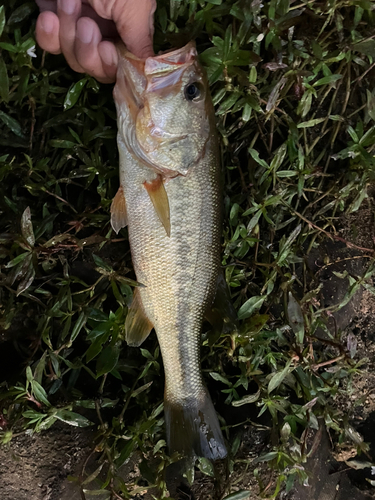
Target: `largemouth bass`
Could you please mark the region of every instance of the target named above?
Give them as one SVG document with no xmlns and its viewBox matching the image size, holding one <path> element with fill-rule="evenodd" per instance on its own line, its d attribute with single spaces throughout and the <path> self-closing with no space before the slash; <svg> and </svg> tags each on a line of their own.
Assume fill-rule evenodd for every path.
<svg viewBox="0 0 375 500">
<path fill-rule="evenodd" d="M 214 118 L 214 112 L 205 75 L 198 61 L 194 42 L 180 49 L 142 61 L 122 48 L 114 95 L 118 119 L 118 145 L 120 157 L 120 188 L 111 206 L 111 223 L 116 232 L 127 224 L 133 264 L 138 281 L 145 286 L 137 288 L 125 324 L 126 340 L 130 346 L 139 346 L 154 327 L 160 345 L 165 373 L 165 389 L 164 406 L 168 446 L 170 453 L 177 451 L 186 456 L 204 456 L 211 459 L 226 457 L 226 449 L 215 410 L 203 382 L 200 369 L 200 341 L 202 322 L 206 311 L 212 304 L 215 296 L 220 264 L 221 214 L 220 153 Z"/>
</svg>

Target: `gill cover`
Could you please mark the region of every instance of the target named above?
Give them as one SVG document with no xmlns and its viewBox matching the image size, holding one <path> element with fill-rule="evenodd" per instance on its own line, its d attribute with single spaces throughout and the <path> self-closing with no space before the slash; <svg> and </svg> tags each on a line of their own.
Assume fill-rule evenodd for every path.
<svg viewBox="0 0 375 500">
<path fill-rule="evenodd" d="M 165 178 L 172 178 L 178 175 L 186 175 L 191 167 L 201 159 L 205 151 L 205 145 L 209 137 L 209 121 L 206 94 L 207 84 L 205 76 L 198 62 L 195 44 L 191 42 L 183 48 L 164 54 L 142 60 L 127 52 L 123 46 L 119 50 L 119 64 L 114 96 L 118 112 L 119 138 L 133 155 L 144 164 Z M 197 95 L 192 97 L 187 94 L 187 89 L 192 87 L 197 89 Z"/>
</svg>

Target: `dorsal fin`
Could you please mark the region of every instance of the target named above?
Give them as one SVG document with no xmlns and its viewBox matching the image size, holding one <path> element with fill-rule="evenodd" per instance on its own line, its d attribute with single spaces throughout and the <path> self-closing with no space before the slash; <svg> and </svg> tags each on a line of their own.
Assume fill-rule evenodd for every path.
<svg viewBox="0 0 375 500">
<path fill-rule="evenodd" d="M 158 216 L 165 229 L 168 237 L 170 235 L 171 228 L 170 221 L 170 211 L 168 197 L 165 189 L 163 177 L 159 174 L 153 181 L 149 182 L 144 182 L 144 186 L 148 193 Z"/>
<path fill-rule="evenodd" d="M 134 292 L 133 300 L 128 312 L 125 322 L 125 339 L 128 345 L 134 347 L 139 347 L 148 336 L 152 329 L 153 325 L 146 316 L 140 295 L 139 290 L 136 288 Z"/>
<path fill-rule="evenodd" d="M 127 216 L 126 203 L 124 194 L 122 186 L 120 186 L 112 202 L 110 211 L 111 213 L 111 223 L 112 227 L 117 234 L 121 229 L 127 225 Z"/>
</svg>

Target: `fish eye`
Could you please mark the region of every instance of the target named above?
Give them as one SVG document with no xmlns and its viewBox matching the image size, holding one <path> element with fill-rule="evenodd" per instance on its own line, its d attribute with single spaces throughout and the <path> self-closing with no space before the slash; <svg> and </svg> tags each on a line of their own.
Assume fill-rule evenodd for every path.
<svg viewBox="0 0 375 500">
<path fill-rule="evenodd" d="M 190 101 L 192 101 L 200 97 L 201 93 L 198 83 L 191 83 L 185 87 L 185 98 Z"/>
</svg>

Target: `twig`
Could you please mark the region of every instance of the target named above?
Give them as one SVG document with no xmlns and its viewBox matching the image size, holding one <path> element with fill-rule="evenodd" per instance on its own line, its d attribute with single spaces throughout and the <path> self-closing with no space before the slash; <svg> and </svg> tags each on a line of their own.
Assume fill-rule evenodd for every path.
<svg viewBox="0 0 375 500">
<path fill-rule="evenodd" d="M 317 369 L 334 363 L 340 360 L 345 358 L 345 354 L 343 354 L 338 357 L 321 363 L 313 365 L 311 365 L 311 369 L 313 370 L 317 370 Z"/>
<path fill-rule="evenodd" d="M 375 62 L 373 62 L 366 71 L 363 72 L 360 76 L 355 79 L 352 83 L 358 85 L 361 81 L 366 75 L 369 72 L 375 67 Z"/>
<path fill-rule="evenodd" d="M 317 230 L 321 232 L 331 239 L 343 242 L 345 244 L 350 248 L 353 248 L 362 251 L 368 252 L 374 254 L 375 250 L 364 247 L 359 246 L 352 243 L 339 236 L 332 234 L 325 230 L 321 228 L 306 218 L 301 214 L 290 207 L 287 203 L 282 200 L 282 203 L 289 208 L 289 210 L 300 218 L 310 226 Z"/>
<path fill-rule="evenodd" d="M 344 261 L 359 259 L 368 258 L 372 259 L 373 257 L 374 256 L 362 255 L 355 255 L 355 256 L 338 259 L 332 262 L 330 262 L 324 265 L 319 268 L 315 275 L 319 274 L 322 270 L 328 267 L 333 265 L 338 264 Z"/>
<path fill-rule="evenodd" d="M 70 207 L 74 212 L 75 213 L 77 213 L 77 210 L 68 202 L 59 196 L 54 193 L 51 192 L 46 189 L 43 189 L 43 191 L 44 191 L 48 194 L 55 197 L 56 198 Z"/>
</svg>

